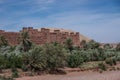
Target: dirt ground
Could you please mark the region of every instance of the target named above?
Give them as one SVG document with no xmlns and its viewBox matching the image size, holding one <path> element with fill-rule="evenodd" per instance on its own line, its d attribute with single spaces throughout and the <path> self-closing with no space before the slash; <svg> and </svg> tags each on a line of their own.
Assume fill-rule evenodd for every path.
<svg viewBox="0 0 120 80">
<path fill-rule="evenodd" d="M 84 71 L 86 72 L 72 72 L 65 75 L 45 75 L 30 77 L 26 77 L 18 78 L 15 80 L 120 80 L 120 71 L 107 71 L 102 73 L 89 71 Z"/>
</svg>

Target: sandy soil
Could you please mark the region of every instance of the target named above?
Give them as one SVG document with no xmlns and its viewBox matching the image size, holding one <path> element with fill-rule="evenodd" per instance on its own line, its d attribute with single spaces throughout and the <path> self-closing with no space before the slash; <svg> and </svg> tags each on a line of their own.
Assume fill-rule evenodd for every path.
<svg viewBox="0 0 120 80">
<path fill-rule="evenodd" d="M 65 75 L 44 75 L 40 76 L 28 77 L 17 78 L 16 80 L 120 80 L 120 71 L 107 71 L 102 73 L 89 71 L 90 72 L 86 71 L 84 72 L 72 72 Z"/>
</svg>

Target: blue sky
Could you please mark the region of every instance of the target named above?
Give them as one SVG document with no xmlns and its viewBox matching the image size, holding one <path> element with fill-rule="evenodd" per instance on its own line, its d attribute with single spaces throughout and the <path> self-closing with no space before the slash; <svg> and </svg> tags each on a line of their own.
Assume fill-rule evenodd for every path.
<svg viewBox="0 0 120 80">
<path fill-rule="evenodd" d="M 0 29 L 6 30 L 9 31 L 18 31 L 22 29 L 22 27 L 29 26 L 31 26 L 35 28 L 48 27 L 52 27 L 69 29 L 80 32 L 80 33 L 85 35 L 99 42 L 109 42 L 111 43 L 120 42 L 120 0 L 0 0 Z"/>
</svg>

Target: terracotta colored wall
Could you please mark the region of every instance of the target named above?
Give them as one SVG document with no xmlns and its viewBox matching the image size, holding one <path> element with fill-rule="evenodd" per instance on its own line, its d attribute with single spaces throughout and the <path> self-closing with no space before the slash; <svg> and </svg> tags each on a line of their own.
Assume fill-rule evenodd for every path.
<svg viewBox="0 0 120 80">
<path fill-rule="evenodd" d="M 2 30 L 0 30 L 0 35 L 2 35 L 6 37 L 8 41 L 11 45 L 15 45 L 18 44 L 18 37 L 19 37 L 21 32 L 24 31 L 28 31 L 30 36 L 30 38 L 33 43 L 41 45 L 42 44 L 48 43 L 55 42 L 55 41 L 63 44 L 66 40 L 67 38 L 71 38 L 73 40 L 73 44 L 79 46 L 80 44 L 80 42 L 79 37 L 80 37 L 78 32 L 74 33 L 62 32 L 59 30 L 54 30 L 54 32 L 50 32 L 50 30 L 45 28 L 41 28 L 41 31 L 36 30 L 38 29 L 34 29 L 31 27 L 27 27 L 29 28 L 24 27 L 20 32 L 6 32 Z"/>
</svg>

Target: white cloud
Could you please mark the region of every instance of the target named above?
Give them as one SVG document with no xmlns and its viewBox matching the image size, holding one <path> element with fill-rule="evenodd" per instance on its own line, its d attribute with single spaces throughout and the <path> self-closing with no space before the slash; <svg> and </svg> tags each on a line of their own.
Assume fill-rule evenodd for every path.
<svg viewBox="0 0 120 80">
<path fill-rule="evenodd" d="M 27 5 L 26 6 L 24 9 L 12 11 L 8 13 L 5 19 L 1 18 L 0 20 L 0 24 L 1 28 L 8 28 L 10 25 L 11 28 L 8 29 L 12 29 L 18 27 L 17 29 L 22 27 L 25 26 L 32 26 L 37 28 L 44 27 L 57 27 L 61 28 L 70 29 L 81 32 L 81 33 L 86 35 L 89 36 L 89 37 L 101 42 L 116 42 L 120 40 L 120 37 L 118 40 L 118 35 L 120 24 L 120 16 L 119 12 L 117 13 L 103 13 L 98 11 L 100 10 L 94 9 L 90 10 L 88 9 L 82 10 L 84 9 L 77 11 L 73 10 L 69 11 L 62 11 L 57 13 L 57 12 L 51 14 L 47 14 L 47 16 L 43 17 L 36 16 L 36 17 L 32 15 L 33 16 L 26 16 L 37 12 L 40 12 L 47 10 L 46 11 L 50 9 L 52 5 L 52 7 L 54 7 L 53 4 L 57 2 L 58 3 L 60 2 L 57 0 L 28 0 L 20 2 L 16 2 L 16 0 L 13 0 L 13 2 L 8 2 L 12 4 L 8 4 L 7 7 L 0 9 L 1 10 L 0 12 L 4 11 L 8 9 L 12 6 L 16 6 L 17 5 L 19 7 L 23 6 Z M 74 4 L 73 4 L 73 0 L 67 0 L 68 4 L 66 4 L 65 0 L 62 0 L 64 1 L 57 5 L 58 6 L 63 6 L 67 7 L 72 5 L 76 6 L 74 5 L 80 5 L 92 3 L 94 0 L 91 1 L 85 0 L 74 1 Z M 11 27 L 12 26 L 13 24 L 13 27 Z M 14 1 L 14 5 L 13 3 Z M 101 9 L 103 9 L 102 7 Z M 107 40 L 108 39 L 110 40 Z"/>
<path fill-rule="evenodd" d="M 37 28 L 44 27 L 56 27 L 61 28 L 70 29 L 81 32 L 81 33 L 87 35 L 85 36 L 89 36 L 89 37 L 94 39 L 100 42 L 119 42 L 120 39 L 118 39 L 119 33 L 118 35 L 119 29 L 118 29 L 120 26 L 120 17 L 119 19 L 120 14 L 116 13 L 112 14 L 105 14 L 93 13 L 89 12 L 91 13 L 86 12 L 82 13 L 84 12 L 63 12 L 65 13 L 61 13 L 50 15 L 45 18 L 29 18 L 21 20 L 22 25 L 29 26 L 33 26 Z M 111 40 L 108 40 L 109 39 Z"/>
</svg>

